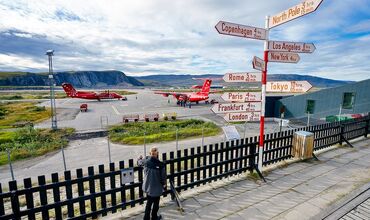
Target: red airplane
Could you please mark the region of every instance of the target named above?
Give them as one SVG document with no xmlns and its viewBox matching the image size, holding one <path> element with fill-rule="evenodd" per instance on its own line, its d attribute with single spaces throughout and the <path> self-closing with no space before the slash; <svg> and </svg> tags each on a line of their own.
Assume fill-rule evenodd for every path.
<svg viewBox="0 0 370 220">
<path fill-rule="evenodd" d="M 167 97 L 171 95 L 175 98 L 177 99 L 179 105 L 180 102 L 186 103 L 189 102 L 189 103 L 194 102 L 198 104 L 200 100 L 201 101 L 204 101 L 208 100 L 211 86 L 212 80 L 208 79 L 205 79 L 203 86 L 201 87 L 201 91 L 197 92 L 188 93 L 174 92 L 155 92 L 155 94 L 160 94 L 164 96 L 165 97 Z"/>
<path fill-rule="evenodd" d="M 124 99 L 126 98 L 114 92 L 105 91 L 99 93 L 87 91 L 76 91 L 76 90 L 71 84 L 67 83 L 63 83 L 62 86 L 64 90 L 67 95 L 68 96 L 72 98 L 90 99 L 94 100 L 95 99 L 99 101 L 102 99 L 116 99 L 121 100 L 119 99 Z"/>
</svg>

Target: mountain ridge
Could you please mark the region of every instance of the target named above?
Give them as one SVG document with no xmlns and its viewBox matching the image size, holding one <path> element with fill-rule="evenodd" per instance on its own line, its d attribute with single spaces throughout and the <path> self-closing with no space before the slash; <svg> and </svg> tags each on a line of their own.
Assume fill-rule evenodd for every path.
<svg viewBox="0 0 370 220">
<path fill-rule="evenodd" d="M 141 86 L 145 85 L 133 77 L 125 75 L 123 72 L 114 70 L 109 70 L 105 71 L 72 71 L 54 72 L 54 78 L 57 86 L 59 86 L 64 82 L 70 83 L 75 87 L 79 88 L 106 87 L 116 87 L 121 86 L 128 87 Z M 49 82 L 48 73 L 14 72 L 0 72 L 0 86 L 48 86 Z"/>
</svg>

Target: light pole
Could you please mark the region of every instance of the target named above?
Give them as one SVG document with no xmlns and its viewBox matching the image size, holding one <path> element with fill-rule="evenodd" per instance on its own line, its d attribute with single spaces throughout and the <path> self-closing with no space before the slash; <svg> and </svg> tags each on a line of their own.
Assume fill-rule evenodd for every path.
<svg viewBox="0 0 370 220">
<path fill-rule="evenodd" d="M 51 112 L 51 124 L 52 122 L 51 128 L 54 130 L 58 129 L 57 128 L 57 123 L 56 110 L 56 106 L 54 92 L 54 76 L 52 64 L 52 57 L 54 54 L 54 50 L 47 50 L 45 55 L 49 56 L 48 57 L 49 65 L 49 70 L 50 88 L 50 94 Z"/>
</svg>

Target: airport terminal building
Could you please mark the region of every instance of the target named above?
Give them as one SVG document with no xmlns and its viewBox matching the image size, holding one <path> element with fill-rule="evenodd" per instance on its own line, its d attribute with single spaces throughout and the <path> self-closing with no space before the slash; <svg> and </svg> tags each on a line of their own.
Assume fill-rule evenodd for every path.
<svg viewBox="0 0 370 220">
<path fill-rule="evenodd" d="M 284 118 L 306 118 L 309 112 L 310 117 L 318 119 L 336 115 L 365 114 L 370 113 L 370 79 L 366 80 L 338 87 L 325 89 L 315 92 L 280 99 L 275 102 L 274 111 L 275 117 L 280 117 L 280 112 L 285 106 Z"/>
</svg>

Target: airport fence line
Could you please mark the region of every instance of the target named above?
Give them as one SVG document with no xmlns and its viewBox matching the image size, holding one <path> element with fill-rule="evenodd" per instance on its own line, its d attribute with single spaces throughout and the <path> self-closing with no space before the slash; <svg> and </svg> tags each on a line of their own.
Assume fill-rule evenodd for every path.
<svg viewBox="0 0 370 220">
<path fill-rule="evenodd" d="M 22 188 L 16 180 L 9 182 L 9 190 L 3 192 L 0 183 L 0 219 L 79 219 L 96 218 L 100 215 L 104 216 L 142 203 L 147 200 L 141 187 L 143 180 L 143 168 L 134 164 L 134 160 L 130 159 L 127 165 L 124 160 L 118 163 L 110 163 L 108 167 L 99 164 L 97 171 L 91 165 L 84 174 L 81 168 L 76 170 L 76 178 L 72 177 L 71 171 L 65 171 L 63 177 L 56 173 L 51 174 L 51 181 L 47 181 L 46 176 L 38 176 L 37 184 L 33 184 L 31 178 L 24 179 Z M 179 192 L 248 171 L 253 171 L 253 167 L 258 163 L 258 136 L 250 138 L 207 145 L 162 154 L 161 159 L 165 162 L 167 173 L 167 181 L 171 181 Z M 314 150 L 318 150 L 349 140 L 362 136 L 366 137 L 369 132 L 369 126 L 370 116 L 346 122 L 336 122 L 269 134 L 267 134 L 264 148 L 263 165 L 265 166 L 291 158 L 292 141 L 294 132 L 300 130 L 305 130 L 315 133 Z M 134 172 L 134 181 L 127 184 L 122 184 L 122 171 L 126 168 L 132 168 Z M 171 191 L 167 190 L 163 196 L 167 196 Z"/>
</svg>

